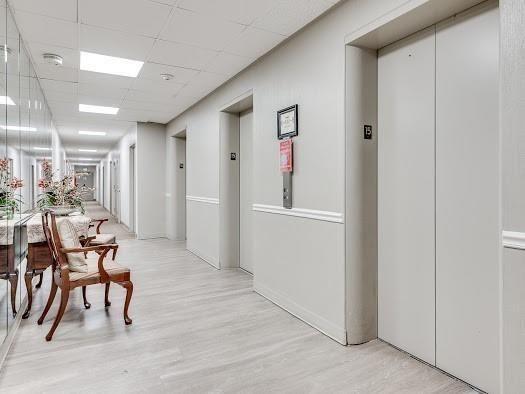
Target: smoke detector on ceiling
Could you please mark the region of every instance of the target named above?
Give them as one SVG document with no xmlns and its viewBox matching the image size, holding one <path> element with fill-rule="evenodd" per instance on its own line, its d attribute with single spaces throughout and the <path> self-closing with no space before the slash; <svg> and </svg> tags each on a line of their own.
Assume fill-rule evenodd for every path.
<svg viewBox="0 0 525 394">
<path fill-rule="evenodd" d="M 161 78 L 166 81 L 168 81 L 174 78 L 175 77 L 171 74 L 167 73 L 163 73 L 159 75 L 161 76 Z"/>
<path fill-rule="evenodd" d="M 46 62 L 46 63 L 51 64 L 57 66 L 61 66 L 63 63 L 63 59 L 61 56 L 54 54 L 47 53 L 43 54 L 43 57 Z"/>
</svg>

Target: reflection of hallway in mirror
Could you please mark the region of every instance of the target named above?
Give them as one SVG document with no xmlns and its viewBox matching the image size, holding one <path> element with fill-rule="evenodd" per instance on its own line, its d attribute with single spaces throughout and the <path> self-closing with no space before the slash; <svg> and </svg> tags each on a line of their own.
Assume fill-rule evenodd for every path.
<svg viewBox="0 0 525 394">
<path fill-rule="evenodd" d="M 95 199 L 94 186 L 95 188 L 95 176 L 96 166 L 75 166 L 75 173 L 79 175 L 77 175 L 77 184 L 83 188 L 83 193 L 82 197 L 85 202 L 90 201 L 94 201 Z"/>
<path fill-rule="evenodd" d="M 85 214 L 92 219 L 108 218 L 109 220 L 102 225 L 101 230 L 102 233 L 108 233 L 115 234 L 117 239 L 117 244 L 120 239 L 131 239 L 135 238 L 135 234 L 131 232 L 122 224 L 118 223 L 112 215 L 104 208 L 95 202 L 85 202 Z"/>
</svg>

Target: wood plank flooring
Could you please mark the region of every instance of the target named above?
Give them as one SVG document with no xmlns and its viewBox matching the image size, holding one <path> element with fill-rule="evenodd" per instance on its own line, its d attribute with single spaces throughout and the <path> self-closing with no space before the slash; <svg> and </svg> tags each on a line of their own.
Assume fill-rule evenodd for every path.
<svg viewBox="0 0 525 394">
<path fill-rule="evenodd" d="M 45 342 L 44 337 L 50 327 L 58 306 L 56 301 L 43 325 L 39 327 L 36 322 L 48 295 L 50 276 L 46 271 L 44 288 L 36 291 L 32 316 L 23 322 L 0 376 L 0 393 L 304 393 L 461 393 L 472 392 L 469 387 L 379 341 L 352 347 L 343 347 L 252 291 L 252 277 L 240 270 L 216 270 L 186 250 L 184 243 L 161 239 L 144 241 L 120 239 L 119 261 L 131 267 L 135 290 L 130 310 L 133 324 L 125 327 L 122 316 L 124 289 L 113 285 L 110 294 L 112 307 L 104 308 L 104 286 L 90 286 L 87 297 L 93 306 L 88 311 L 83 308 L 80 289 L 71 294 L 69 306 L 52 342 Z"/>
</svg>

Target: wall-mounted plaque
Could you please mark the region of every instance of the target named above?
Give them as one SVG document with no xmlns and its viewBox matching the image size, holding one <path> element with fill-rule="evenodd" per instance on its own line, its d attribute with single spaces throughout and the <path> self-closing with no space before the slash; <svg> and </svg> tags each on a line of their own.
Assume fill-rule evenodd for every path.
<svg viewBox="0 0 525 394">
<path fill-rule="evenodd" d="M 281 139 L 296 136 L 298 135 L 298 105 L 293 105 L 293 106 L 283 109 L 277 112 L 278 139 Z"/>
</svg>

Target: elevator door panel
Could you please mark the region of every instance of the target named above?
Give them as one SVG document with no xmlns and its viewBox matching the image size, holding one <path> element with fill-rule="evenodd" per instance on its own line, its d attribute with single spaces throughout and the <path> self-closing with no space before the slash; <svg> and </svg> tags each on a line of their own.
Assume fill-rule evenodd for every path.
<svg viewBox="0 0 525 394">
<path fill-rule="evenodd" d="M 240 200 L 240 267 L 253 274 L 253 237 L 252 233 L 253 201 L 252 195 L 253 191 L 253 180 L 252 176 L 253 150 L 252 146 L 253 136 L 253 113 L 251 109 L 240 114 Z"/>
<path fill-rule="evenodd" d="M 498 392 L 498 308 L 499 298 L 498 261 L 500 236 L 499 221 L 498 61 L 498 13 L 497 4 L 477 8 L 437 26 L 436 41 L 436 194 L 436 362 L 438 367 L 488 392 Z"/>
<path fill-rule="evenodd" d="M 430 363 L 435 363 L 435 220 L 434 216 L 435 200 L 435 125 L 434 118 L 435 96 L 435 30 L 431 28 L 380 50 L 378 60 L 378 270 L 378 334 L 380 338 Z"/>
</svg>

